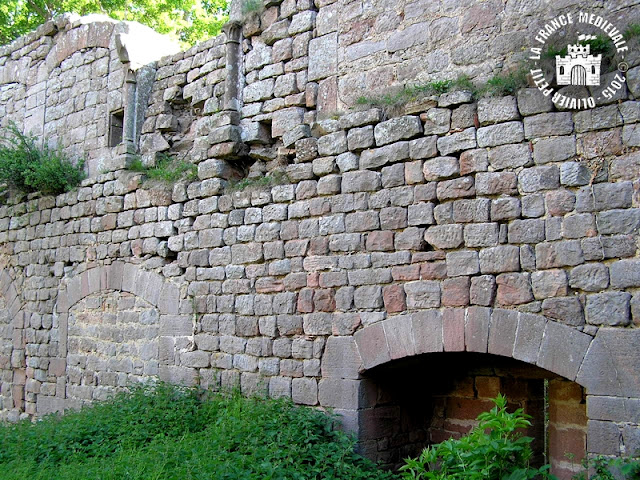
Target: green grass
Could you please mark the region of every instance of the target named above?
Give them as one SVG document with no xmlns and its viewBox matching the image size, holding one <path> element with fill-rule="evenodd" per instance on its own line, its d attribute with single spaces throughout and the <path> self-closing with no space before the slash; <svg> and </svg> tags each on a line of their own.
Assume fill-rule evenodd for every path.
<svg viewBox="0 0 640 480">
<path fill-rule="evenodd" d="M 166 154 L 159 156 L 155 166 L 151 167 L 144 164 L 140 158 L 135 158 L 128 167 L 129 170 L 137 172 L 144 173 L 147 179 L 160 181 L 168 183 L 174 183 L 182 179 L 193 180 L 197 177 L 197 167 L 189 162 L 183 160 L 179 160 Z"/>
<path fill-rule="evenodd" d="M 624 37 L 627 41 L 633 38 L 640 37 L 640 23 L 631 23 L 627 28 L 624 33 Z"/>
<path fill-rule="evenodd" d="M 453 80 L 445 80 L 406 86 L 394 93 L 371 97 L 361 96 L 356 101 L 356 105 L 378 107 L 386 109 L 396 109 L 426 96 L 443 94 L 451 91 L 466 90 L 471 92 L 474 97 L 512 95 L 519 89 L 527 86 L 527 70 L 523 65 L 518 68 L 507 72 L 501 72 L 495 75 L 483 84 L 474 84 L 468 76 L 462 75 Z"/>
<path fill-rule="evenodd" d="M 502 72 L 490 78 L 486 83 L 486 84 L 478 88 L 476 95 L 483 96 L 497 96 L 514 95 L 518 90 L 527 86 L 527 75 L 528 71 L 525 68 L 521 67 L 514 70 L 506 72 Z"/>
<path fill-rule="evenodd" d="M 407 85 L 403 87 L 395 92 L 383 95 L 370 97 L 366 96 L 359 97 L 356 101 L 356 105 L 369 106 L 376 106 L 384 108 L 398 107 L 420 99 L 426 96 L 439 95 L 452 91 L 459 90 L 469 90 L 474 91 L 476 88 L 466 75 L 463 75 L 454 80 L 440 80 L 424 83 Z"/>
<path fill-rule="evenodd" d="M 382 480 L 396 478 L 353 452 L 353 440 L 335 428 L 334 419 L 314 409 L 293 406 L 291 401 L 241 397 L 237 394 L 203 394 L 199 391 L 160 384 L 155 387 L 140 387 L 102 403 L 60 416 L 48 416 L 33 424 L 26 422 L 0 427 L 0 479 L 66 479 L 81 480 L 162 479 L 268 480 L 341 479 Z"/>
</svg>

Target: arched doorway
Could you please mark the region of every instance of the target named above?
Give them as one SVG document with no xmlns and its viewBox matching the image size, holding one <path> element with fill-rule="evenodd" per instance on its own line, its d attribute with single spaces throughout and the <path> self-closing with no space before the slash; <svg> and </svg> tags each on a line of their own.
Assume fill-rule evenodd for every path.
<svg viewBox="0 0 640 480">
<path fill-rule="evenodd" d="M 586 453 L 587 418 L 585 392 L 581 386 L 535 366 L 513 359 L 485 353 L 443 352 L 425 354 L 392 361 L 369 370 L 364 375 L 369 390 L 374 392 L 375 402 L 361 412 L 360 438 L 362 453 L 392 469 L 399 467 L 408 456 L 415 457 L 427 446 L 466 434 L 477 424 L 476 419 L 480 413 L 491 409 L 494 405 L 492 400 L 500 393 L 508 397 L 510 412 L 521 407 L 531 418 L 532 426 L 520 433 L 533 438 L 532 446 L 534 453 L 532 465 L 539 466 L 550 462 L 554 473 L 561 479 L 571 479 L 580 469 L 580 463 Z"/>
<path fill-rule="evenodd" d="M 549 428 L 549 455 L 556 458 L 556 472 L 569 479 L 572 461 L 564 457 L 564 452 L 572 452 L 571 439 L 578 438 L 579 445 L 584 445 L 584 437 L 564 434 L 575 427 L 584 433 L 586 420 L 586 452 L 590 455 L 611 455 L 633 454 L 640 429 L 640 416 L 633 413 L 640 404 L 640 379 L 635 373 L 634 366 L 640 363 L 640 329 L 599 328 L 593 336 L 543 316 L 514 310 L 480 307 L 426 310 L 398 315 L 364 326 L 352 336 L 333 336 L 328 338 L 322 360 L 322 378 L 319 383 L 319 399 L 321 406 L 331 408 L 342 417 L 343 427 L 357 435 L 363 452 L 369 454 L 374 447 L 378 453 L 391 448 L 391 440 L 384 440 L 384 431 L 393 433 L 397 425 L 400 408 L 387 398 L 397 387 L 386 388 L 377 374 L 402 362 L 418 362 L 419 370 L 408 373 L 403 384 L 410 395 L 419 385 L 434 383 L 428 380 L 442 371 L 447 371 L 449 354 L 480 354 L 481 359 L 519 361 L 506 370 L 498 363 L 489 367 L 505 370 L 505 374 L 493 375 L 475 374 L 473 378 L 484 376 L 497 376 L 501 386 L 518 377 L 525 382 L 535 381 L 535 377 L 520 371 L 522 364 L 531 372 L 544 372 L 538 379 L 548 380 L 550 400 L 554 394 L 550 389 L 556 385 L 558 412 L 569 412 L 573 416 L 567 419 L 558 418 L 555 441 Z M 392 442 L 401 453 L 415 447 L 403 447 L 399 439 L 411 438 L 417 444 L 426 438 L 424 432 L 408 432 Z M 390 463 L 394 454 L 386 453 L 379 458 Z M 533 401 L 541 388 L 532 385 L 531 389 Z M 498 380 L 481 379 L 480 383 L 494 383 Z M 397 370 L 392 376 L 400 378 L 401 372 Z M 430 364 L 421 363 L 426 358 L 431 358 Z M 423 419 L 430 414 L 423 410 Z M 551 400 L 548 407 L 551 415 Z"/>
<path fill-rule="evenodd" d="M 584 67 L 580 65 L 574 65 L 571 70 L 571 84 L 577 86 L 582 85 L 586 85 L 586 71 Z"/>
</svg>

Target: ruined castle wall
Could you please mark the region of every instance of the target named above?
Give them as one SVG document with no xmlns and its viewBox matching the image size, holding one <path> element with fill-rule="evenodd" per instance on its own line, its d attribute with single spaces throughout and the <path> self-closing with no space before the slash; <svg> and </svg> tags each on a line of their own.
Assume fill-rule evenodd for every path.
<svg viewBox="0 0 640 480">
<path fill-rule="evenodd" d="M 559 111 L 535 89 L 523 89 L 513 96 L 476 100 L 467 92 L 453 92 L 426 100 L 420 109 L 390 118 L 379 108 L 345 112 L 320 120 L 316 113 L 338 97 L 332 57 L 313 47 L 341 36 L 322 22 L 333 6 L 271 2 L 258 24 L 245 23 L 245 37 L 234 47 L 232 31 L 184 53 L 159 60 L 139 146 L 144 159 L 159 151 L 182 156 L 198 164 L 198 180 L 167 186 L 144 183 L 141 174 L 118 168 L 91 176 L 77 190 L 55 197 L 32 197 L 0 206 L 1 290 L 7 315 L 0 317 L 0 361 L 2 416 L 10 419 L 76 407 L 144 377 L 291 398 L 298 404 L 335 408 L 348 428 L 365 435 L 378 430 L 386 400 L 375 394 L 368 376 L 380 366 L 427 353 L 468 352 L 509 357 L 581 385 L 587 393 L 587 448 L 590 453 L 629 454 L 638 445 L 640 390 L 638 363 L 640 263 L 638 256 L 640 145 L 639 67 L 629 70 L 626 87 L 611 102 L 585 112 Z M 251 173 L 262 173 L 278 166 L 289 178 L 280 185 L 229 191 L 225 182 L 253 160 Z M 383 459 L 387 442 L 381 436 L 369 444 L 371 457 Z M 242 52 L 238 76 L 231 77 L 233 48 Z M 230 79 L 240 87 L 236 99 L 227 96 Z"/>
<path fill-rule="evenodd" d="M 34 136 L 55 148 L 59 147 L 73 159 L 85 158 L 89 177 L 111 169 L 111 163 L 118 153 L 109 143 L 111 113 L 123 111 L 125 104 L 125 79 L 127 68 L 120 59 L 116 47 L 116 35 L 142 31 L 147 35 L 162 37 L 141 25 L 115 21 L 105 17 L 79 19 L 68 15 L 46 23 L 30 34 L 0 48 L 0 106 L 1 126 L 6 127 L 13 122 L 23 132 Z M 148 43 L 144 36 L 139 35 L 138 41 Z"/>
</svg>

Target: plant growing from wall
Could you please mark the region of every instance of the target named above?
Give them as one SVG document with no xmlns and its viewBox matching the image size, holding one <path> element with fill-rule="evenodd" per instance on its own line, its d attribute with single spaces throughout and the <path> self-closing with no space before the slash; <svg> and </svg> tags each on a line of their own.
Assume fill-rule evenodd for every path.
<svg viewBox="0 0 640 480">
<path fill-rule="evenodd" d="M 237 181 L 229 182 L 225 188 L 226 192 L 231 193 L 240 191 L 255 190 L 283 184 L 287 183 L 289 179 L 286 173 L 277 170 L 263 176 L 242 179 Z"/>
<path fill-rule="evenodd" d="M 13 123 L 3 133 L 0 137 L 0 181 L 5 183 L 8 188 L 26 193 L 39 192 L 46 194 L 57 194 L 69 191 L 76 187 L 84 178 L 84 160 L 80 160 L 75 164 L 68 159 L 60 149 L 54 149 L 46 144 L 42 147 L 38 146 L 36 137 L 23 134 Z"/>
<path fill-rule="evenodd" d="M 155 165 L 151 166 L 145 165 L 139 157 L 135 158 L 127 168 L 132 171 L 143 173 L 148 180 L 154 180 L 169 183 L 174 183 L 180 180 L 194 180 L 197 176 L 197 167 L 193 164 L 187 161 L 178 159 L 169 155 L 161 153 L 159 154 Z"/>
<path fill-rule="evenodd" d="M 533 454 L 531 446 L 532 438 L 520 435 L 516 430 L 532 426 L 528 417 L 521 408 L 512 413 L 507 412 L 507 398 L 501 394 L 494 399 L 495 407 L 488 412 L 481 413 L 477 418 L 479 424 L 467 435 L 459 439 L 450 439 L 436 445 L 426 448 L 417 459 L 406 459 L 406 464 L 400 468 L 406 480 L 523 480 L 537 478 L 551 478 L 547 472 L 549 467 L 533 468 L 529 463 Z"/>
<path fill-rule="evenodd" d="M 513 95 L 520 89 L 526 87 L 528 83 L 527 78 L 528 71 L 526 67 L 521 64 L 519 67 L 513 70 L 498 73 L 489 79 L 485 84 L 478 88 L 477 95 L 482 96 L 500 96 Z"/>
</svg>

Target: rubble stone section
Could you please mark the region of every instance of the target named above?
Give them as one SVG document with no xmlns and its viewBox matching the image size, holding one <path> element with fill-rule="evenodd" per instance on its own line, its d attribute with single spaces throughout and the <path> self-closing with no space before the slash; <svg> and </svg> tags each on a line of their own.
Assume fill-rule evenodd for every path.
<svg viewBox="0 0 640 480">
<path fill-rule="evenodd" d="M 134 384 L 146 377 L 158 375 L 158 341 L 160 320 L 158 311 L 146 302 L 129 293 L 103 291 L 88 296 L 79 301 L 70 311 L 68 320 L 67 385 L 67 396 L 71 401 L 96 400 L 106 399 L 121 387 Z"/>
</svg>

